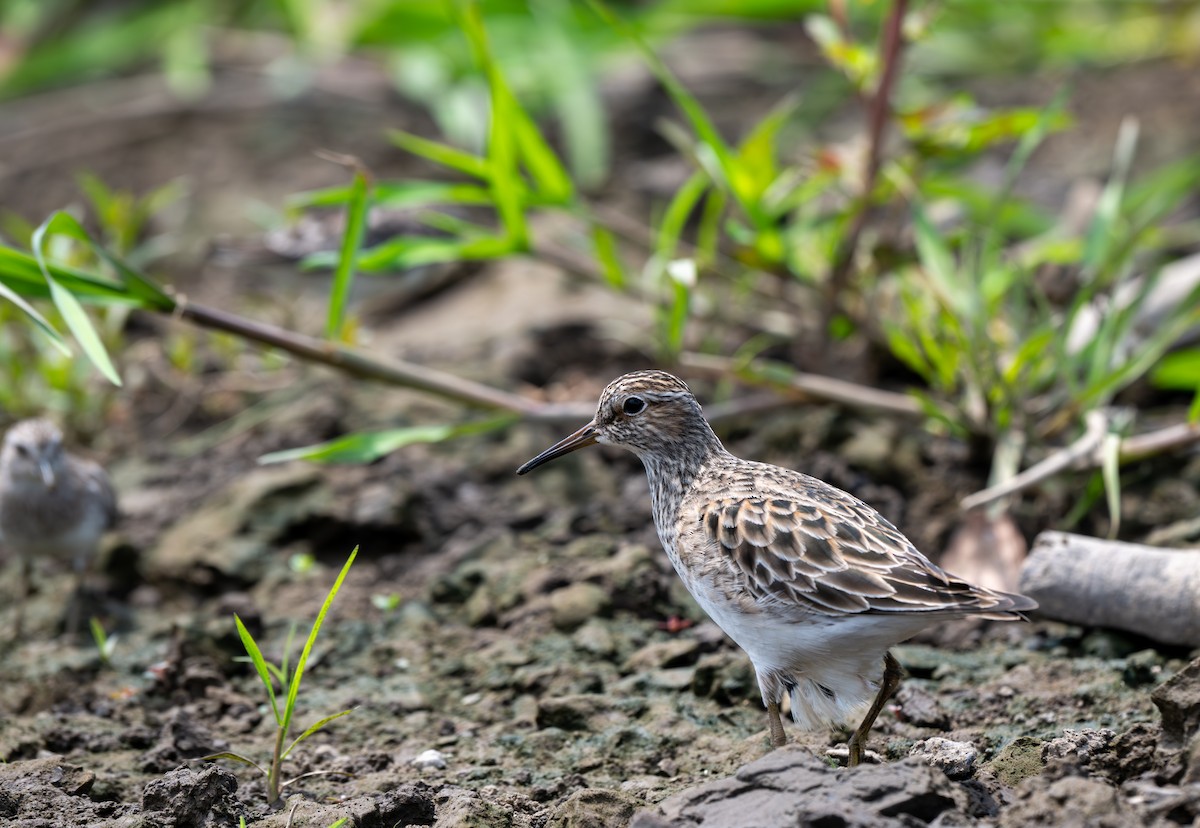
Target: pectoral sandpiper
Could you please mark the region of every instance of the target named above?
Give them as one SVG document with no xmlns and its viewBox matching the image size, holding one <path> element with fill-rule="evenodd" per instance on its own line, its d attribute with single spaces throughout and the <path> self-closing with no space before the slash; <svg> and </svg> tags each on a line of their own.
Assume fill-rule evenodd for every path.
<svg viewBox="0 0 1200 828">
<path fill-rule="evenodd" d="M 64 450 L 62 432 L 47 419 L 19 421 L 6 432 L 0 454 L 0 543 L 20 560 L 20 578 L 15 635 L 21 634 L 24 605 L 30 590 L 33 564 L 39 559 L 47 558 L 70 563 L 76 572 L 75 590 L 68 611 L 68 630 L 73 632 L 78 623 L 78 603 L 85 571 L 105 531 L 113 525 L 117 516 L 116 495 L 107 474 L 97 463 L 73 456 Z"/>
<path fill-rule="evenodd" d="M 849 742 L 849 765 L 860 763 L 872 724 L 903 675 L 889 648 L 930 626 L 950 618 L 971 615 L 1014 621 L 1037 604 L 1025 596 L 990 591 L 951 576 L 928 560 L 910 541 L 872 507 L 821 480 L 782 467 L 740 459 L 729 453 L 709 426 L 694 395 L 683 381 L 663 371 L 639 371 L 619 377 L 603 391 L 594 420 L 517 469 L 519 475 L 577 449 L 596 443 L 623 447 L 639 455 L 648 473 L 656 531 L 673 566 L 699 605 L 751 658 L 767 712 L 771 742 L 775 747 L 787 743 L 779 709 L 785 695 L 789 697 L 793 720 L 805 729 L 861 721 Z"/>
</svg>

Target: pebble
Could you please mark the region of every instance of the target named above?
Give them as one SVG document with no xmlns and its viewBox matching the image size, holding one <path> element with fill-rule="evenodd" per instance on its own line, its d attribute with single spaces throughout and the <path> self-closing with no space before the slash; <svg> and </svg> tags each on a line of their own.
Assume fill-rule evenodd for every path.
<svg viewBox="0 0 1200 828">
<path fill-rule="evenodd" d="M 434 749 L 428 749 L 412 760 L 411 764 L 421 770 L 434 769 L 444 769 L 448 766 L 444 755 L 441 751 Z"/>
<path fill-rule="evenodd" d="M 908 755 L 922 757 L 931 765 L 940 769 L 951 779 L 960 780 L 971 778 L 978 754 L 974 745 L 968 742 L 953 741 L 942 737 L 934 737 L 916 743 Z"/>
<path fill-rule="evenodd" d="M 580 626 L 606 609 L 609 604 L 609 597 L 606 591 L 594 584 L 586 582 L 577 582 L 556 590 L 549 595 L 553 623 L 559 629 L 572 630 Z"/>
</svg>

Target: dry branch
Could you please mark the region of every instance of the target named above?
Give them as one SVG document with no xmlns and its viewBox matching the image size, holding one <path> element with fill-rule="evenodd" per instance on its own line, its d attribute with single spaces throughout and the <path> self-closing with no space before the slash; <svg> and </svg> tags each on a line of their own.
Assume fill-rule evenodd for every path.
<svg viewBox="0 0 1200 828">
<path fill-rule="evenodd" d="M 1004 482 L 972 494 L 961 501 L 962 509 L 968 510 L 982 506 L 1029 488 L 1068 469 L 1099 468 L 1103 461 L 1102 447 L 1109 420 L 1101 410 L 1089 412 L 1086 431 L 1078 440 Z M 1200 423 L 1183 422 L 1149 432 L 1121 439 L 1117 460 L 1123 464 L 1159 454 L 1200 441 Z"/>
<path fill-rule="evenodd" d="M 1168 644 L 1200 647 L 1200 549 L 1172 550 L 1051 531 L 1040 533 L 1022 571 L 1020 590 L 1039 602 L 1038 614 L 1076 624 L 1109 627 L 1140 634 Z"/>
</svg>

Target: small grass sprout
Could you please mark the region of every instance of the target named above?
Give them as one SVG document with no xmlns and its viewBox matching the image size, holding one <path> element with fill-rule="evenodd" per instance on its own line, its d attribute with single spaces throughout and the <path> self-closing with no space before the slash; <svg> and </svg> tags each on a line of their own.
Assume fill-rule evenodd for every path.
<svg viewBox="0 0 1200 828">
<path fill-rule="evenodd" d="M 102 666 L 111 666 L 111 657 L 115 649 L 119 636 L 107 634 L 99 619 L 93 616 L 89 620 L 90 629 Z"/>
<path fill-rule="evenodd" d="M 357 555 L 358 546 L 351 553 L 326 597 L 308 635 L 298 661 L 289 676 L 288 653 L 294 629 L 290 632 L 281 665 L 273 665 L 266 660 L 259 646 L 240 618 L 235 613 L 235 623 L 243 645 L 265 688 L 277 727 L 275 744 L 269 768 L 265 769 L 253 760 L 234 752 L 222 752 L 204 757 L 205 760 L 228 759 L 256 768 L 267 778 L 268 801 L 273 804 L 280 799 L 284 789 L 301 778 L 327 772 L 318 771 L 283 781 L 281 770 L 282 763 L 297 745 L 335 720 L 351 713 L 351 708 L 319 719 L 288 744 L 288 740 L 305 668 L 320 631 L 321 625 Z M 286 697 L 281 705 L 274 684 L 274 679 L 280 682 L 280 692 L 286 689 Z"/>
</svg>

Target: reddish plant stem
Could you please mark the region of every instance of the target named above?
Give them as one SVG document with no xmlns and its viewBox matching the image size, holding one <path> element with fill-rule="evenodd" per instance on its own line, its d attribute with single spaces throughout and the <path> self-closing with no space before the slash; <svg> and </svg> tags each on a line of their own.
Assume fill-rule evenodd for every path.
<svg viewBox="0 0 1200 828">
<path fill-rule="evenodd" d="M 904 45 L 903 24 L 907 9 L 907 0 L 894 0 L 882 36 L 880 47 L 882 71 L 877 88 L 869 103 L 868 118 L 868 152 L 862 192 L 854 209 L 849 228 L 839 247 L 831 268 L 827 289 L 827 320 L 842 309 L 842 297 L 847 288 L 859 240 L 871 212 L 871 201 L 882 163 L 882 151 L 887 125 L 891 115 L 891 96 L 899 70 Z"/>
</svg>

